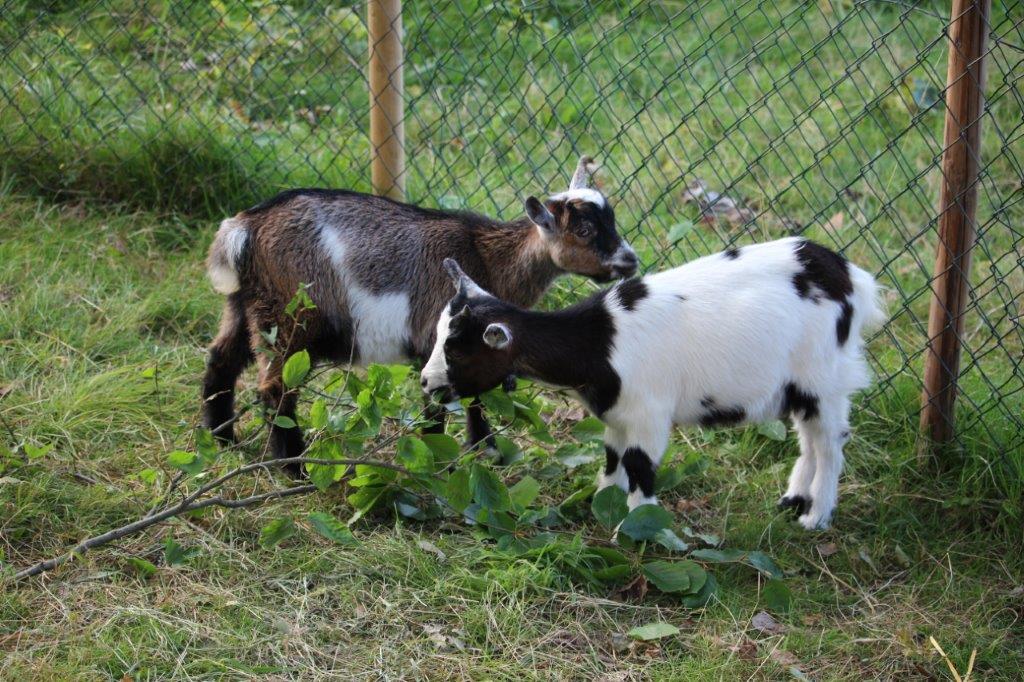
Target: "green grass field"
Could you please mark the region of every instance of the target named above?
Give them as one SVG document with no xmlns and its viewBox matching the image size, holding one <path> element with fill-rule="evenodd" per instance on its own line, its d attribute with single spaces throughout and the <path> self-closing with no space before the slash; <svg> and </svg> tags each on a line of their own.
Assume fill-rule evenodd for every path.
<svg viewBox="0 0 1024 682">
<path fill-rule="evenodd" d="M 585 548 L 610 546 L 610 534 L 573 495 L 591 483 L 598 467 L 571 400 L 555 394 L 519 391 L 542 414 L 551 443 L 519 419 L 496 418 L 521 453 L 493 469 L 508 486 L 530 477 L 541 484 L 516 530 L 526 540 L 545 522 L 557 538 L 533 552 L 518 551 L 394 484 L 381 503 L 350 523 L 356 542 L 333 543 L 312 530 L 310 512 L 351 520 L 364 491 L 347 482 L 321 492 L 241 510 L 212 509 L 184 515 L 82 556 L 43 576 L 15 582 L 12 572 L 59 554 L 79 541 L 140 518 L 161 501 L 177 473 L 167 455 L 193 449 L 204 348 L 215 331 L 221 302 L 205 281 L 202 262 L 217 220 L 287 186 L 326 185 L 367 189 L 365 93 L 350 57 L 366 49 L 358 14 L 309 2 L 252 4 L 258 23 L 232 3 L 118 2 L 95 8 L 55 2 L 40 16 L 32 2 L 8 2 L 0 22 L 0 132 L 0 574 L 0 678 L 5 679 L 625 679 L 953 679 L 932 637 L 962 674 L 975 655 L 973 679 L 1019 679 L 1024 663 L 1024 455 L 1019 432 L 1021 338 L 1012 305 L 1024 285 L 1018 238 L 1003 225 L 1024 219 L 1012 144 L 987 137 L 982 242 L 975 261 L 980 301 L 968 325 L 967 347 L 983 361 L 965 376 L 961 447 L 940 466 L 919 464 L 916 445 L 927 277 L 935 245 L 925 229 L 939 181 L 932 164 L 942 113 L 914 111 L 912 95 L 889 86 L 895 65 L 910 84 L 945 70 L 943 45 L 918 53 L 939 22 L 923 14 L 903 22 L 897 8 L 824 3 L 710 4 L 691 16 L 670 3 L 649 10 L 600 4 L 588 22 L 573 26 L 564 9 L 490 10 L 491 23 L 463 21 L 486 7 L 406 8 L 411 198 L 515 216 L 521 194 L 563 182 L 576 150 L 601 149 L 619 221 L 651 269 L 716 249 L 725 241 L 779 237 L 793 220 L 878 273 L 891 294 L 892 322 L 869 346 L 881 387 L 858 407 L 834 529 L 808 534 L 774 509 L 797 447 L 760 429 L 677 432 L 669 457 L 684 474 L 660 497 L 677 524 L 731 549 L 763 551 L 779 567 L 792 604 L 783 609 L 764 574 L 744 565 L 705 563 L 719 590 L 703 608 L 687 608 L 679 597 L 578 571 Z M 727 224 L 703 225 L 678 191 L 697 176 L 746 199 L 759 215 L 752 232 L 740 236 Z M 391 441 L 418 403 L 411 378 L 388 395 L 381 435 L 364 439 L 367 455 L 403 463 Z M 184 483 L 188 490 L 222 470 L 260 457 L 265 438 L 252 412 L 241 421 L 245 442 Z M 304 393 L 303 421 L 320 391 L 340 415 L 356 409 L 326 371 Z M 261 473 L 232 480 L 225 494 L 239 497 L 289 486 L 285 478 Z M 649 643 L 625 636 L 632 628 L 663 620 L 681 632 Z M 992 104 L 991 126 L 1011 130 L 1020 113 L 1009 96 Z M 574 299 L 591 286 L 569 277 L 544 304 Z M 274 544 L 265 529 L 286 517 L 297 532 Z M 989 83 L 995 95 L 1014 84 L 996 62 Z M 837 23 L 844 28 L 803 60 L 806 49 Z M 253 375 L 245 374 L 240 402 L 253 402 Z M 758 628 L 760 611 L 771 612 L 779 628 Z M 668 236 L 679 223 L 696 223 L 677 241 Z M 641 552 L 624 549 L 634 576 Z M 865 55 L 843 80 L 852 55 Z M 681 559 L 656 547 L 646 555 Z"/>
</svg>

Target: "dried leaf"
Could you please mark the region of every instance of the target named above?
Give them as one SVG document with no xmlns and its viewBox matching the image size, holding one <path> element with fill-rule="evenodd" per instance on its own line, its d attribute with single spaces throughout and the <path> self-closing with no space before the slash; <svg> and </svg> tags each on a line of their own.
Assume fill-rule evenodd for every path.
<svg viewBox="0 0 1024 682">
<path fill-rule="evenodd" d="M 795 655 L 790 652 L 780 648 L 774 648 L 769 654 L 769 658 L 781 666 L 790 666 L 799 665 L 800 661 Z"/>
<path fill-rule="evenodd" d="M 712 223 L 719 219 L 723 219 L 734 225 L 738 225 L 751 221 L 754 216 L 753 211 L 743 205 L 743 202 L 727 195 L 709 189 L 707 183 L 699 179 L 687 186 L 681 196 L 683 202 L 696 204 L 701 209 L 701 218 L 704 222 Z"/>
<path fill-rule="evenodd" d="M 443 551 L 431 542 L 426 540 L 419 540 L 416 545 L 424 551 L 434 554 L 442 561 L 446 561 L 447 557 Z"/>
<path fill-rule="evenodd" d="M 648 591 L 648 583 L 646 577 L 641 573 L 636 576 L 633 580 L 620 589 L 617 593 L 624 601 L 643 601 Z"/>
<path fill-rule="evenodd" d="M 826 558 L 836 554 L 839 550 L 837 545 L 833 542 L 817 544 L 816 548 L 819 554 L 822 558 Z"/>
<path fill-rule="evenodd" d="M 840 211 L 831 216 L 827 222 L 823 226 L 826 231 L 832 234 L 836 234 L 842 230 L 844 225 L 845 217 L 844 213 Z"/>
<path fill-rule="evenodd" d="M 760 611 L 751 619 L 751 625 L 760 632 L 767 634 L 783 634 L 787 629 L 781 624 L 771 615 L 764 611 Z"/>
<path fill-rule="evenodd" d="M 729 647 L 729 649 L 738 655 L 742 659 L 750 661 L 758 660 L 759 654 L 757 644 L 751 639 L 744 637 L 739 644 Z"/>
</svg>

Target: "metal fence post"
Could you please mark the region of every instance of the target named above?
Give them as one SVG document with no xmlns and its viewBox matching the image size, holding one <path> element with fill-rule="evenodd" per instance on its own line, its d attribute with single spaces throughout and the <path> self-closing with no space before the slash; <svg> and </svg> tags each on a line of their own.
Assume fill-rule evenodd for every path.
<svg viewBox="0 0 1024 682">
<path fill-rule="evenodd" d="M 928 351 L 925 362 L 921 420 L 921 428 L 932 444 L 948 443 L 955 437 L 954 407 L 959 373 L 964 311 L 969 283 L 971 249 L 974 241 L 979 165 L 981 120 L 984 104 L 984 66 L 991 0 L 953 0 L 950 21 L 942 182 L 939 203 L 939 235 L 934 272 L 928 329 Z"/>
<path fill-rule="evenodd" d="M 369 66 L 371 177 L 373 191 L 377 194 L 399 200 L 405 199 L 404 119 L 404 93 L 401 0 L 368 0 Z"/>
</svg>

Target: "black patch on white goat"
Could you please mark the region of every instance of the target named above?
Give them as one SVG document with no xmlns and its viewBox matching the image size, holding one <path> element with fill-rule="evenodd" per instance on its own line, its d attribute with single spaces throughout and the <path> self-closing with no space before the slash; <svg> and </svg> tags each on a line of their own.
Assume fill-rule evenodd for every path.
<svg viewBox="0 0 1024 682">
<path fill-rule="evenodd" d="M 837 340 L 839 346 L 843 346 L 848 339 L 850 331 L 854 309 L 852 304 L 847 299 L 841 302 L 842 309 L 840 315 L 836 323 Z"/>
<path fill-rule="evenodd" d="M 611 476 L 616 470 L 619 463 L 619 454 L 614 448 L 606 444 L 605 447 L 606 457 L 605 474 Z"/>
<path fill-rule="evenodd" d="M 622 457 L 622 464 L 627 474 L 630 492 L 634 491 L 639 488 L 646 497 L 654 496 L 655 470 L 650 458 L 640 447 L 628 447 Z"/>
<path fill-rule="evenodd" d="M 812 506 L 812 502 L 811 498 L 798 495 L 788 497 L 783 497 L 779 502 L 777 507 L 781 510 L 785 510 L 789 509 L 793 510 L 795 516 L 800 516 L 808 512 Z"/>
<path fill-rule="evenodd" d="M 803 269 L 793 275 L 793 283 L 800 297 L 817 300 L 818 291 L 831 300 L 842 303 L 854 291 L 847 262 L 843 257 L 820 245 L 804 240 L 796 249 L 795 254 Z"/>
<path fill-rule="evenodd" d="M 618 285 L 616 289 L 619 301 L 624 308 L 629 311 L 633 311 L 636 307 L 637 303 L 648 296 L 648 288 L 641 278 L 632 278 Z"/>
<path fill-rule="evenodd" d="M 701 405 L 706 411 L 698 420 L 700 425 L 706 427 L 726 426 L 738 424 L 744 420 L 746 415 L 745 410 L 741 407 L 737 406 L 727 407 L 718 406 L 713 398 L 706 397 L 701 400 Z"/>
<path fill-rule="evenodd" d="M 815 396 L 802 390 L 794 383 L 790 382 L 784 388 L 782 411 L 782 416 L 796 416 L 806 420 L 814 419 L 818 414 L 818 398 Z"/>
<path fill-rule="evenodd" d="M 723 252 L 724 257 L 731 260 L 735 260 L 739 258 L 740 254 L 740 249 L 736 247 L 730 247 Z"/>
</svg>

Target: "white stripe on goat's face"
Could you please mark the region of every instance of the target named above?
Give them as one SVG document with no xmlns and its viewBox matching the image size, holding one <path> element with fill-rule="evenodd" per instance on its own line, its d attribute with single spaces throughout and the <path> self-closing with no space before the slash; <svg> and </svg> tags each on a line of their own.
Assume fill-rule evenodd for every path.
<svg viewBox="0 0 1024 682">
<path fill-rule="evenodd" d="M 346 264 L 346 246 L 334 228 L 325 225 L 320 228 L 322 246 L 327 253 L 344 288 L 353 325 L 354 336 L 359 355 L 357 359 L 360 364 L 401 362 L 407 359 L 407 349 L 410 335 L 409 328 L 410 304 L 409 295 L 404 292 L 389 292 L 381 294 L 373 294 L 356 281 Z"/>
<path fill-rule="evenodd" d="M 556 201 L 569 201 L 578 200 L 592 203 L 601 208 L 605 206 L 607 202 L 605 197 L 600 191 L 589 188 L 577 188 L 564 191 L 551 196 L 549 200 Z"/>
<path fill-rule="evenodd" d="M 450 332 L 450 322 L 452 315 L 450 311 L 451 303 L 449 302 L 443 309 L 437 323 L 436 330 L 436 340 L 430 356 L 421 373 L 421 386 L 428 395 L 444 388 L 449 384 L 447 363 L 444 350 L 444 346 Z"/>
</svg>

